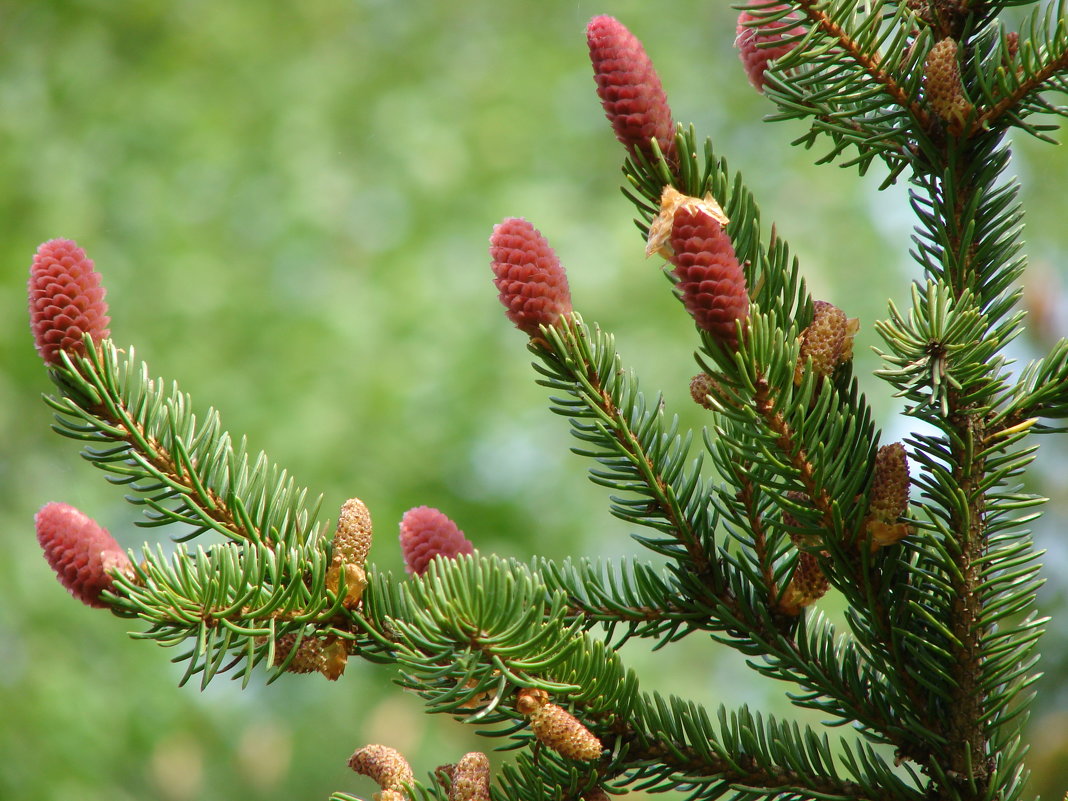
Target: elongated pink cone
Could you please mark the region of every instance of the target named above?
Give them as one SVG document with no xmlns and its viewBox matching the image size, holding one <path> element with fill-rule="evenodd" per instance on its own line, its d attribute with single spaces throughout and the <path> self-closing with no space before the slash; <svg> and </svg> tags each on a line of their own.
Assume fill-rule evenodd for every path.
<svg viewBox="0 0 1068 801">
<path fill-rule="evenodd" d="M 787 7 L 782 4 L 768 6 L 767 0 L 750 0 L 748 8 L 739 13 L 735 45 L 738 49 L 740 58 L 750 82 L 759 91 L 763 92 L 764 76 L 770 62 L 782 57 L 796 46 L 796 41 L 775 46 L 774 43 L 779 42 L 786 37 L 805 33 L 805 28 L 796 24 L 799 20 L 793 13 L 776 21 L 762 20 L 767 14 L 783 10 Z M 750 9 L 759 10 L 759 15 L 754 14 Z"/>
<path fill-rule="evenodd" d="M 113 581 L 109 571 L 116 569 L 123 573 L 132 571 L 132 565 L 128 557 L 109 532 L 76 508 L 66 504 L 53 502 L 42 507 L 35 517 L 37 539 L 44 551 L 45 558 L 56 573 L 60 583 L 70 591 L 72 595 L 91 607 L 108 608 L 99 598 L 101 592 L 113 588 Z"/>
<path fill-rule="evenodd" d="M 461 554 L 472 554 L 474 548 L 454 522 L 443 513 L 433 507 L 421 506 L 409 510 L 403 515 L 400 525 L 400 542 L 407 571 L 412 574 L 422 575 L 432 559 L 438 556 L 453 558 Z"/>
<path fill-rule="evenodd" d="M 675 162 L 675 125 L 661 81 L 641 42 L 620 22 L 612 16 L 602 15 L 593 18 L 587 26 L 587 39 L 599 97 L 618 139 L 633 156 L 639 150 L 648 160 L 655 161 L 650 141 L 655 138 L 667 161 Z"/>
<path fill-rule="evenodd" d="M 674 270 L 685 307 L 694 318 L 697 325 L 731 348 L 737 348 L 736 322 L 748 318 L 749 301 L 744 274 L 735 254 L 731 241 L 721 225 L 711 216 L 695 209 L 680 206 L 674 218 L 671 236 Z"/>
<path fill-rule="evenodd" d="M 93 263 L 73 240 L 53 239 L 42 244 L 33 259 L 28 284 L 29 308 L 31 328 L 38 353 L 48 365 L 59 361 L 59 352 L 64 350 L 84 354 L 83 334 L 89 333 L 96 342 L 109 337 L 107 305 L 104 300 L 105 292 Z"/>
<path fill-rule="evenodd" d="M 494 282 L 499 292 L 499 299 L 505 307 L 507 318 L 530 337 L 539 336 L 539 325 L 553 326 L 564 316 L 573 312 L 566 274 L 554 252 L 540 232 L 523 218 L 508 218 L 494 227 L 490 240 L 491 267 L 495 276 Z"/>
</svg>

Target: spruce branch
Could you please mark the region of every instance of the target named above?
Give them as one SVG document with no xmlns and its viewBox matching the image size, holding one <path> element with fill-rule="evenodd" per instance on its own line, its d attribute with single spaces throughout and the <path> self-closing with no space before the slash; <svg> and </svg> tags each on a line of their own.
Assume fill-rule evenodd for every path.
<svg viewBox="0 0 1068 801">
<path fill-rule="evenodd" d="M 1054 128 L 1050 125 L 1035 126 L 1025 120 L 1035 113 L 1048 113 L 1063 116 L 1068 115 L 1068 107 L 1052 104 L 1041 96 L 1046 91 L 1068 92 L 1065 74 L 1068 69 L 1068 26 L 1065 21 L 1065 4 L 1063 0 L 1032 11 L 1022 27 L 1028 34 L 1021 47 L 1012 47 L 998 26 L 991 26 L 991 34 L 977 42 L 982 51 L 977 53 L 976 84 L 987 105 L 971 124 L 969 136 L 980 131 L 1016 125 L 1039 137 L 1052 141 L 1042 131 Z"/>
<path fill-rule="evenodd" d="M 210 408 L 201 423 L 193 413 L 191 400 L 174 385 L 168 392 L 162 379 L 149 380 L 147 365 L 137 360 L 133 350 L 122 354 L 109 339 L 95 347 L 87 338 L 85 357 L 62 352 L 62 360 L 50 372 L 61 394 L 44 397 L 47 404 L 56 411 L 54 429 L 61 434 L 86 443 L 81 456 L 110 475 L 108 479 L 133 491 L 126 500 L 144 507 L 145 527 L 183 523 L 193 530 L 178 539 L 187 540 L 212 530 L 235 542 L 278 543 L 286 548 L 314 539 L 319 533 L 315 519 L 320 501 L 307 505 L 307 490 L 298 487 L 286 472 L 270 464 L 263 452 L 250 460 L 244 442 L 235 448 L 216 411 Z"/>
<path fill-rule="evenodd" d="M 544 330 L 546 347 L 535 345 L 530 348 L 541 361 L 534 366 L 541 376 L 538 383 L 572 398 L 552 397 L 552 412 L 569 417 L 575 438 L 594 447 L 574 448 L 575 453 L 594 459 L 600 467 L 590 469 L 591 481 L 635 495 L 635 499 L 613 496 L 611 512 L 619 518 L 662 532 L 673 545 L 661 544 L 662 553 L 685 555 L 698 573 L 712 576 L 708 535 L 710 515 L 700 475 L 700 459 L 687 467 L 690 436 L 679 439 L 677 418 L 665 430 L 659 397 L 650 408 L 631 377 L 623 369 L 610 337 L 597 330 L 591 334 L 576 314 L 569 325 Z"/>
<path fill-rule="evenodd" d="M 768 120 L 810 119 L 811 129 L 792 143 L 812 147 L 823 134 L 831 139 L 831 149 L 819 159 L 819 163 L 835 161 L 851 146 L 857 154 L 842 161 L 843 166 L 857 166 L 863 175 L 877 156 L 890 168 L 882 186 L 889 185 L 907 167 L 914 138 L 927 136 L 933 117 L 917 97 L 922 71 L 924 34 L 916 36 L 914 16 L 904 3 L 883 1 L 863 5 L 857 0 L 841 0 L 829 4 L 798 0 L 788 6 L 800 12 L 809 28 L 808 36 L 780 58 L 766 76 L 765 93 L 780 110 Z M 784 4 L 770 7 L 763 26 L 782 18 Z"/>
<path fill-rule="evenodd" d="M 880 47 L 891 53 L 904 51 L 901 36 L 906 35 L 911 13 L 906 4 L 887 0 L 873 2 L 862 7 L 858 0 L 839 0 L 835 3 L 826 4 L 811 0 L 793 0 L 811 24 L 840 48 L 894 104 L 907 111 L 916 127 L 926 131 L 930 121 L 927 112 L 914 98 L 914 93 L 893 74 L 884 67 Z M 861 17 L 865 14 L 866 18 L 853 30 L 848 30 L 843 20 Z M 780 67 L 789 68 L 791 62 L 788 58 Z"/>
</svg>

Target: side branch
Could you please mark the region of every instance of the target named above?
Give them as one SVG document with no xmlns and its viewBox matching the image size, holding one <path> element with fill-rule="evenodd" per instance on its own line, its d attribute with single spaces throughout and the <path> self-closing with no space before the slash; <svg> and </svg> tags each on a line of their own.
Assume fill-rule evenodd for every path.
<svg viewBox="0 0 1068 801">
<path fill-rule="evenodd" d="M 822 7 L 826 4 L 820 0 L 795 0 L 810 21 L 814 23 L 827 35 L 836 40 L 843 49 L 874 81 L 882 86 L 886 94 L 898 105 L 909 113 L 920 127 L 925 130 L 929 127 L 931 121 L 928 113 L 897 81 L 892 75 L 882 68 L 877 53 L 873 56 L 866 53 L 845 29 L 833 20 Z"/>
<path fill-rule="evenodd" d="M 122 451 L 109 450 L 102 459 L 90 448 L 85 453 L 86 457 L 107 471 L 121 476 L 128 484 L 139 480 L 154 482 L 163 493 L 145 500 L 144 504 L 169 517 L 196 526 L 205 526 L 236 540 L 257 540 L 255 529 L 238 521 L 239 517 L 200 474 L 199 465 L 187 446 L 177 447 L 177 453 L 168 452 L 121 394 L 113 391 L 106 377 L 114 366 L 107 363 L 109 351 L 95 350 L 91 359 L 82 359 L 68 367 L 54 367 L 60 385 L 81 384 L 92 386 L 98 401 L 90 404 L 85 393 L 65 393 L 64 398 L 76 407 L 78 418 L 92 429 L 90 438 L 83 429 L 81 437 L 95 443 L 121 446 Z M 179 497 L 196 519 L 164 507 L 159 499 Z M 70 416 L 76 410 L 54 399 L 46 399 L 55 410 Z M 122 456 L 121 467 L 115 456 Z"/>
<path fill-rule="evenodd" d="M 1014 109 L 1029 95 L 1039 90 L 1043 83 L 1057 73 L 1068 70 L 1068 48 L 1053 59 L 1045 64 L 1036 72 L 1025 79 L 1010 93 L 978 115 L 971 125 L 966 135 L 970 136 L 981 130 L 988 130 L 1004 115 Z"/>
</svg>

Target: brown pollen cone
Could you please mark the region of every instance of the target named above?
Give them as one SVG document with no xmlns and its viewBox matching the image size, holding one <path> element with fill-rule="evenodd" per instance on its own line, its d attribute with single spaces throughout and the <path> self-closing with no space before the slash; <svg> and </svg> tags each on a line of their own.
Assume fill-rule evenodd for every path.
<svg viewBox="0 0 1068 801">
<path fill-rule="evenodd" d="M 713 410 L 716 408 L 709 399 L 709 396 L 713 395 L 717 385 L 715 379 L 706 373 L 699 373 L 692 378 L 690 384 L 690 393 L 694 402 L 706 409 Z"/>
<path fill-rule="evenodd" d="M 539 742 L 567 758 L 584 761 L 591 761 L 599 758 L 604 750 L 601 741 L 576 718 L 561 707 L 548 701 L 548 695 L 541 690 L 522 690 L 517 701 L 517 709 L 529 719 L 532 731 Z"/>
<path fill-rule="evenodd" d="M 938 42 L 929 52 L 925 63 L 923 79 L 927 102 L 939 117 L 947 123 L 948 130 L 954 134 L 959 134 L 963 131 L 964 123 L 973 111 L 973 105 L 965 98 L 958 59 L 958 45 L 954 39 L 947 37 Z"/>
<path fill-rule="evenodd" d="M 810 552 L 800 551 L 793 574 L 778 604 L 779 611 L 795 616 L 800 614 L 804 608 L 823 597 L 829 589 L 830 585 L 818 562 L 817 557 Z"/>
<path fill-rule="evenodd" d="M 301 639 L 300 644 L 296 645 L 298 637 L 297 633 L 289 633 L 275 639 L 275 652 L 273 662 L 274 667 L 282 665 L 291 654 L 295 645 L 297 649 L 292 659 L 286 667 L 285 671 L 299 674 L 315 672 L 319 670 L 322 658 L 322 649 L 321 642 L 313 637 L 305 637 Z"/>
<path fill-rule="evenodd" d="M 346 596 L 342 603 L 349 609 L 357 607 L 367 583 L 365 563 L 372 543 L 372 520 L 367 507 L 357 497 L 346 501 L 341 508 L 333 541 L 333 552 L 331 564 L 327 571 L 326 587 L 335 593 L 339 590 L 341 575 L 345 580 Z"/>
<path fill-rule="evenodd" d="M 903 444 L 896 442 L 880 447 L 875 458 L 872 483 L 869 495 L 869 509 L 866 525 L 871 538 L 872 550 L 899 542 L 910 533 L 909 524 L 897 521 L 908 512 L 910 479 L 907 456 Z"/>
<path fill-rule="evenodd" d="M 449 801 L 489 801 L 490 764 L 487 756 L 481 752 L 468 752 L 456 764 L 440 767 L 437 772 L 446 775 L 449 780 L 449 788 L 448 797 Z"/>
<path fill-rule="evenodd" d="M 379 744 L 370 744 L 356 750 L 348 760 L 348 766 L 357 773 L 370 777 L 382 788 L 383 792 L 379 797 L 381 801 L 385 801 L 387 791 L 397 794 L 387 797 L 405 799 L 404 784 L 414 782 L 413 772 L 406 759 L 395 749 Z"/>
<path fill-rule="evenodd" d="M 855 318 L 847 318 L 844 312 L 829 302 L 818 300 L 813 302 L 813 321 L 800 335 L 801 344 L 794 379 L 795 385 L 801 383 L 809 358 L 811 358 L 811 370 L 820 377 L 830 376 L 838 366 L 852 359 L 854 337 L 859 327 L 859 321 Z"/>
</svg>

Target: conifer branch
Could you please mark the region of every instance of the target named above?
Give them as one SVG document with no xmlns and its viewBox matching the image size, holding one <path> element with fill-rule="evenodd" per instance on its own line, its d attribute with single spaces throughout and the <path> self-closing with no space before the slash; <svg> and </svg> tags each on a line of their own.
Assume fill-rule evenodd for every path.
<svg viewBox="0 0 1068 801">
<path fill-rule="evenodd" d="M 263 452 L 250 464 L 243 444 L 235 450 L 215 411 L 210 409 L 199 425 L 188 397 L 175 388 L 165 393 L 161 379 L 149 380 L 147 365 L 137 361 L 133 349 L 122 355 L 108 339 L 95 348 L 87 339 L 87 356 L 72 357 L 66 351 L 50 372 L 61 396 L 45 396 L 46 403 L 56 411 L 56 432 L 86 443 L 81 456 L 112 476 L 111 482 L 127 486 L 137 494 L 126 499 L 145 508 L 148 526 L 182 522 L 194 528 L 185 540 L 211 530 L 233 541 L 290 545 L 316 537 L 314 515 L 319 507 L 305 508 L 306 490 L 297 487 L 286 473 L 271 465 Z"/>
<path fill-rule="evenodd" d="M 608 338 L 598 332 L 592 337 L 577 315 L 570 325 L 545 330 L 545 347 L 535 345 L 531 348 L 545 366 L 534 365 L 544 377 L 539 383 L 574 395 L 576 402 L 553 398 L 555 412 L 570 416 L 574 435 L 581 440 L 596 444 L 601 450 L 572 449 L 599 461 L 607 470 L 591 470 L 591 480 L 639 494 L 644 500 L 632 502 L 613 497 L 613 513 L 625 520 L 651 526 L 677 541 L 698 574 L 709 574 L 710 564 L 704 533 L 699 528 L 707 514 L 700 499 L 698 463 L 683 471 L 689 439 L 680 443 L 675 434 L 676 422 L 668 432 L 661 431 L 661 400 L 655 401 L 655 410 L 646 410 L 645 402 L 625 374 Z"/>
<path fill-rule="evenodd" d="M 971 124 L 969 135 L 973 135 L 978 131 L 995 127 L 1004 116 L 1014 112 L 1024 100 L 1034 93 L 1042 91 L 1047 85 L 1051 78 L 1068 70 L 1068 41 L 1066 47 L 1049 58 L 1037 71 L 1029 75 L 1023 80 L 1007 95 L 1001 98 L 992 106 L 984 110 Z"/>
<path fill-rule="evenodd" d="M 795 0 L 796 4 L 809 20 L 826 36 L 836 41 L 841 48 L 876 84 L 880 85 L 886 96 L 910 115 L 919 129 L 927 130 L 930 124 L 930 115 L 905 87 L 899 84 L 896 78 L 883 67 L 883 61 L 878 52 L 862 46 L 836 19 L 844 16 L 844 11 L 856 5 L 855 0 L 831 7 L 836 13 L 832 14 L 825 3 L 815 0 Z M 884 2 L 875 2 L 869 12 L 869 19 L 876 21 L 880 15 L 879 8 Z"/>
</svg>

